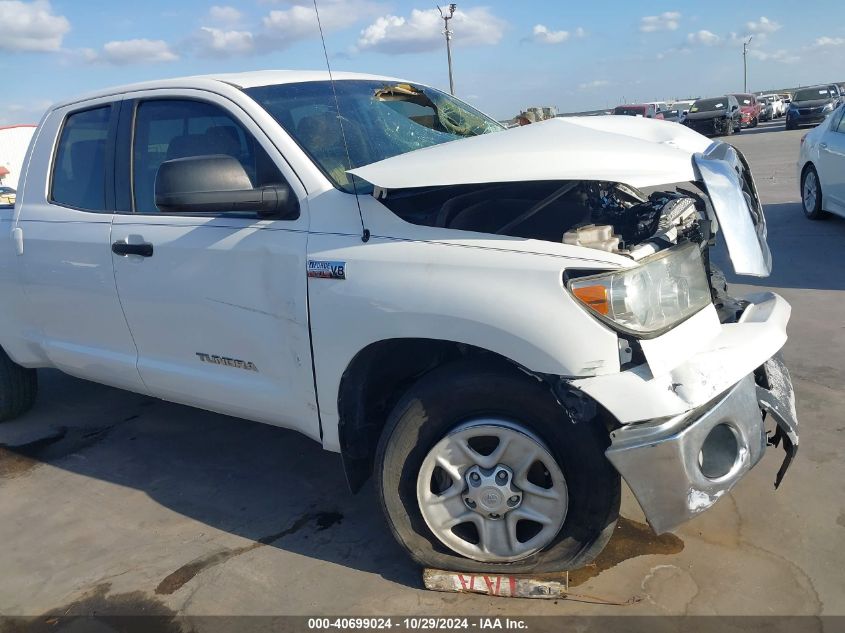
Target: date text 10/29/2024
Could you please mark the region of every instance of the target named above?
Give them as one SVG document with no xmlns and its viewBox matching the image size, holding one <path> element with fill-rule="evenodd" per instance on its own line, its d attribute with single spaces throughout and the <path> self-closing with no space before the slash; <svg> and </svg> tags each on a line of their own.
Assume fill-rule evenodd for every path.
<svg viewBox="0 0 845 633">
<path fill-rule="evenodd" d="M 309 618 L 307 626 L 309 630 L 380 630 L 384 629 L 441 631 L 450 630 L 526 630 L 528 626 L 524 620 L 517 618 L 495 617 L 477 617 L 473 618 L 457 617 L 404 617 L 400 618 L 378 617 L 339 617 L 337 618 Z"/>
</svg>

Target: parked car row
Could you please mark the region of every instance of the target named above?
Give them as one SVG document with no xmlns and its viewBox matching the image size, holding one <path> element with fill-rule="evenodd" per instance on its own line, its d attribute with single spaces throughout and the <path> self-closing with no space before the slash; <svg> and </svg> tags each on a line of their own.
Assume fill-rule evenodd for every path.
<svg viewBox="0 0 845 633">
<path fill-rule="evenodd" d="M 705 135 L 714 136 L 730 135 L 739 132 L 744 128 L 754 128 L 761 122 L 765 122 L 786 116 L 786 130 L 791 130 L 803 125 L 818 125 L 841 103 L 845 102 L 845 91 L 836 84 L 828 84 L 799 89 L 794 95 L 787 93 L 775 93 L 756 95 L 749 93 L 733 93 L 720 96 L 673 102 L 651 102 L 620 105 L 613 109 L 609 114 L 633 116 L 657 119 L 681 123 Z"/>
</svg>

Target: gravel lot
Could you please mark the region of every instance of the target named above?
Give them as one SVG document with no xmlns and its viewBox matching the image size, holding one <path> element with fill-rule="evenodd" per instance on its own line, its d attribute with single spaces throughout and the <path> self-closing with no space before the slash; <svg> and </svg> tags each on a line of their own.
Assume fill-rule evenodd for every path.
<svg viewBox="0 0 845 633">
<path fill-rule="evenodd" d="M 627 494 L 617 536 L 595 567 L 573 574 L 574 592 L 621 603 L 637 595 L 642 601 L 625 607 L 570 601 L 525 601 L 428 592 L 422 589 L 420 574 L 395 544 L 383 521 L 371 486 L 353 498 L 347 493 L 339 458 L 295 433 L 191 409 L 73 379 L 48 370 L 41 372 L 41 395 L 35 409 L 23 419 L 0 426 L 0 615 L 88 612 L 210 614 L 508 614 L 845 614 L 845 496 L 845 418 L 845 276 L 842 265 L 845 242 L 845 219 L 812 223 L 801 215 L 795 169 L 801 131 L 787 132 L 775 121 L 730 139 L 748 155 L 764 200 L 775 263 L 773 275 L 752 286 L 732 286 L 734 292 L 773 288 L 792 302 L 793 314 L 785 355 L 796 383 L 802 450 L 778 492 L 771 487 L 783 453 L 772 450 L 731 495 L 674 535 L 658 538 L 642 526 L 641 514 Z"/>
</svg>

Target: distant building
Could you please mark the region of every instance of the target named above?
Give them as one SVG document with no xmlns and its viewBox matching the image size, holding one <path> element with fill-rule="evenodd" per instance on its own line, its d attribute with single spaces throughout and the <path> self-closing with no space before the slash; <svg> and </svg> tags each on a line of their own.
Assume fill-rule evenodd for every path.
<svg viewBox="0 0 845 633">
<path fill-rule="evenodd" d="M 14 188 L 18 188 L 18 182 L 23 161 L 36 127 L 35 125 L 14 125 L 12 126 L 0 127 L 0 184 Z"/>
</svg>

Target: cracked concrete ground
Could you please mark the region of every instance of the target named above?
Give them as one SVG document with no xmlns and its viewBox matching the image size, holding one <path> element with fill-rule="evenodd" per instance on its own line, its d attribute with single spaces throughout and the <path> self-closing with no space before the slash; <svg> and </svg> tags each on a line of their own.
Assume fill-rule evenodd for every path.
<svg viewBox="0 0 845 633">
<path fill-rule="evenodd" d="M 845 494 L 845 419 L 845 275 L 841 265 L 845 239 L 845 219 L 814 223 L 802 218 L 794 166 L 801 132 L 785 132 L 777 122 L 731 140 L 749 156 L 765 203 L 775 264 L 773 275 L 756 286 L 776 289 L 794 305 L 785 356 L 796 383 L 802 450 L 778 492 L 771 488 L 782 454 L 772 450 L 738 487 L 711 510 L 681 528 L 675 537 L 654 538 L 629 494 L 625 495 L 619 533 L 600 564 L 577 575 L 574 593 L 621 603 L 637 595 L 641 600 L 631 606 L 611 606 L 572 601 L 524 601 L 423 591 L 420 572 L 399 550 L 383 521 L 371 487 L 354 497 L 347 494 L 339 458 L 295 433 L 169 404 L 43 371 L 39 402 L 26 418 L 0 426 L 0 452 L 0 615 L 97 612 L 164 614 L 462 614 L 466 615 L 613 614 L 845 614 Z M 733 292 L 756 288 L 734 285 Z"/>
</svg>

